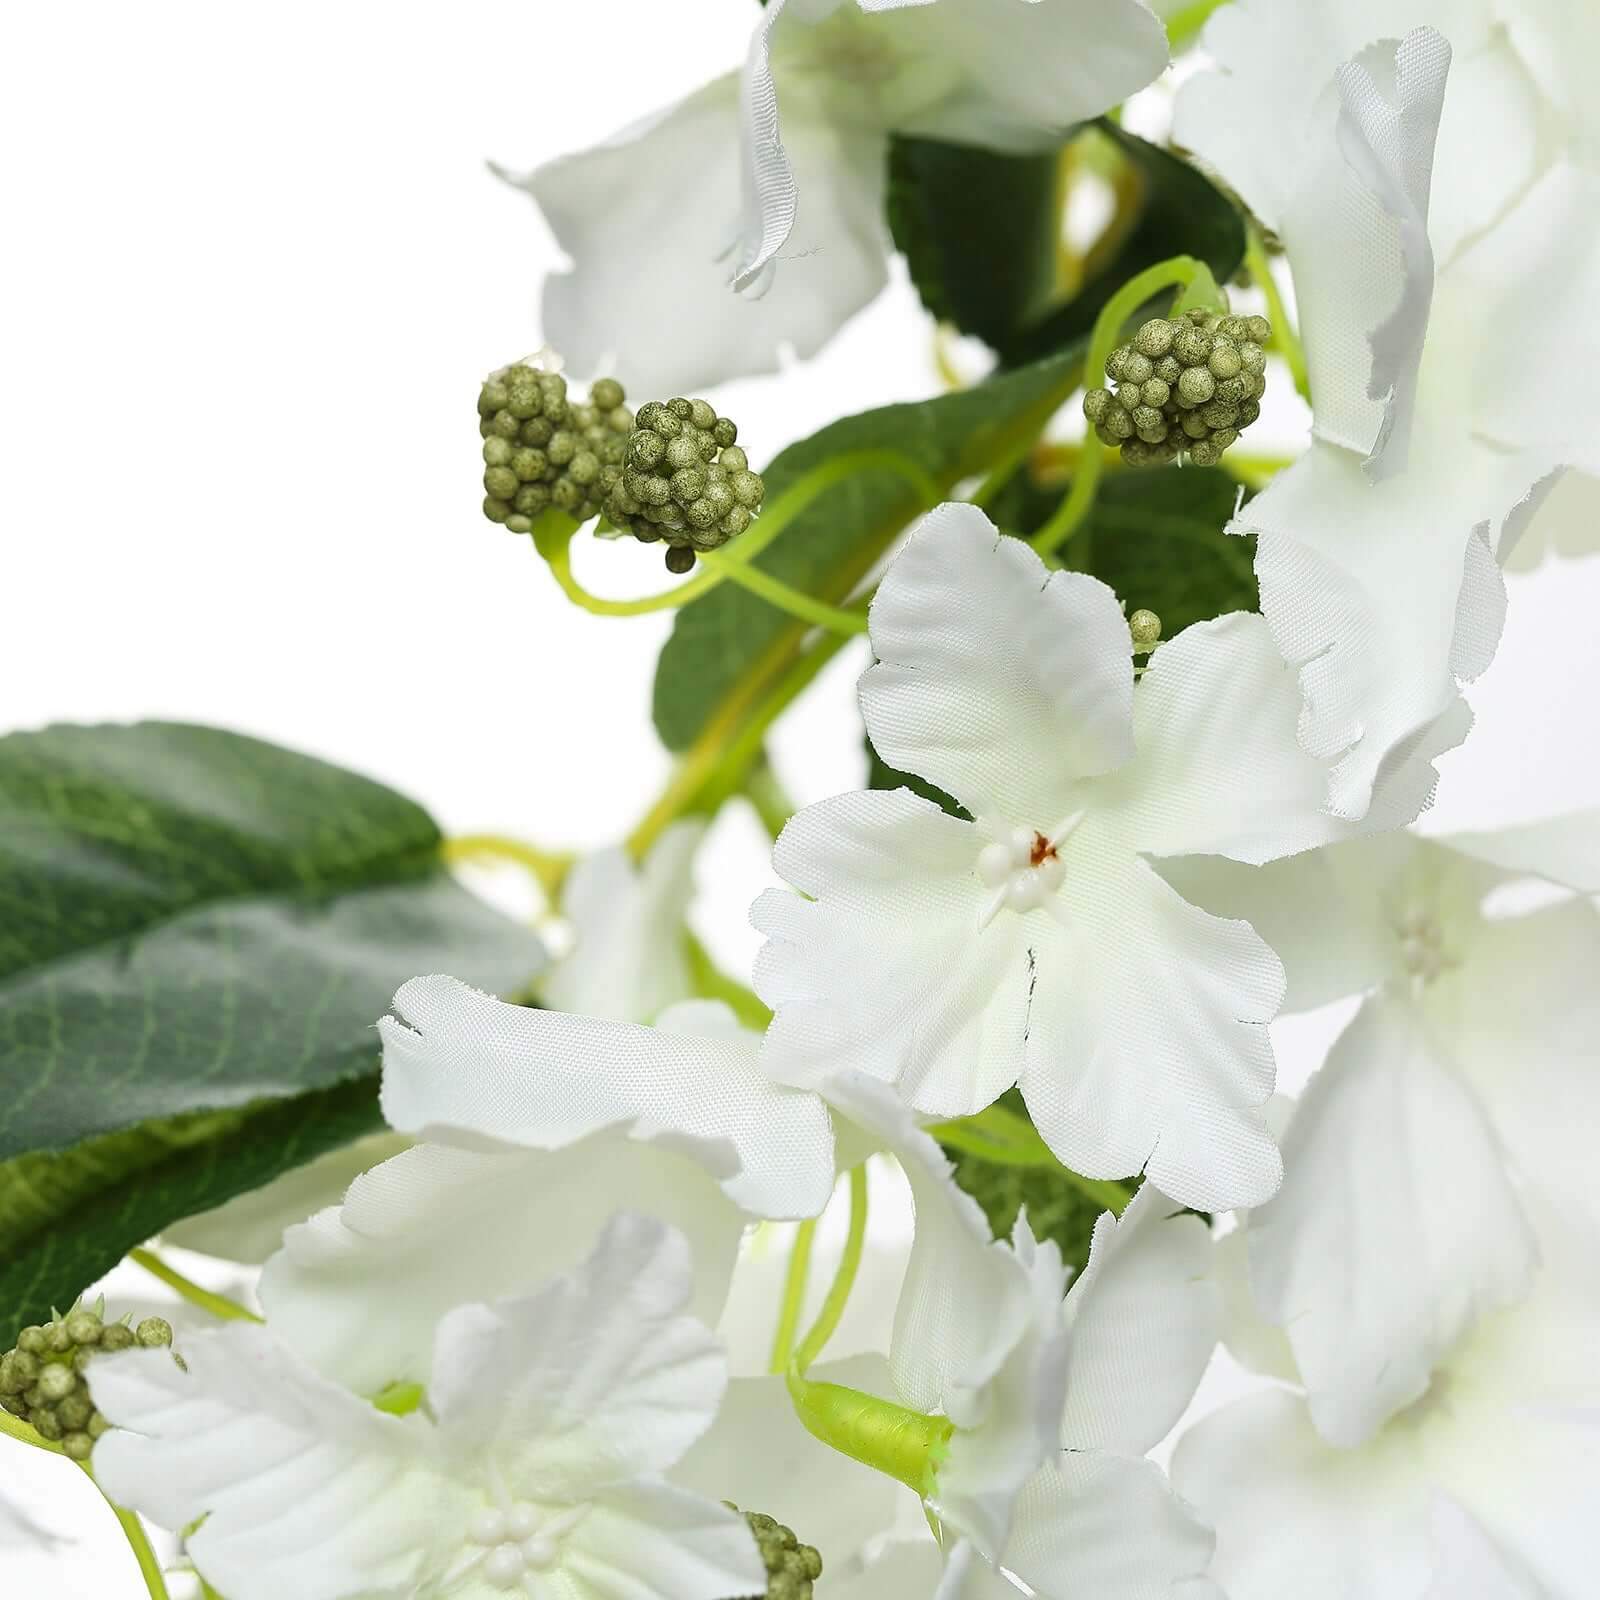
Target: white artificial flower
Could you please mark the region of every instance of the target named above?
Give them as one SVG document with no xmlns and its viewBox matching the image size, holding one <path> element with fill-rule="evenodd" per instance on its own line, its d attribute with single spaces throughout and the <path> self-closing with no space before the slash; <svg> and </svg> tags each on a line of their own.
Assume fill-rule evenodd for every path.
<svg viewBox="0 0 1600 1600">
<path fill-rule="evenodd" d="M 1048 150 L 1076 123 L 1103 112 L 1155 78 L 1168 62 L 1164 29 L 1138 0 L 774 0 L 756 24 L 745 66 L 590 150 L 560 159 L 514 180 L 533 195 L 575 267 L 545 284 L 543 328 L 579 370 L 593 370 L 612 352 L 616 375 L 645 398 L 775 369 L 786 346 L 807 357 L 885 286 L 889 243 L 884 214 L 888 138 L 894 131 L 1018 152 Z"/>
<path fill-rule="evenodd" d="M 831 1124 L 817 1097 L 772 1083 L 754 1065 L 760 1038 L 741 1029 L 724 1006 L 696 1001 L 668 1009 L 655 1028 L 509 1005 L 446 977 L 412 979 L 395 997 L 396 1017 L 384 1019 L 383 1110 L 392 1124 L 421 1142 L 356 1181 L 343 1204 L 290 1231 L 263 1273 L 259 1294 L 271 1320 L 322 1373 L 359 1392 L 375 1393 L 426 1368 L 439 1317 L 465 1301 L 519 1292 L 530 1282 L 566 1268 L 619 1200 L 671 1222 L 694 1242 L 696 1315 L 714 1325 L 722 1309 L 744 1227 L 750 1218 L 815 1215 L 827 1204 L 834 1180 Z"/>
<path fill-rule="evenodd" d="M 1148 858 L 1211 852 L 1254 863 L 1313 845 L 1343 827 L 1321 813 L 1326 771 L 1295 744 L 1299 691 L 1259 616 L 1235 614 L 1192 627 L 1159 647 L 1135 689 L 1127 624 L 1110 588 L 1080 572 L 1050 572 L 1023 542 L 999 535 L 979 509 L 951 503 L 925 517 L 888 571 L 869 613 L 876 663 L 861 678 L 860 702 L 876 750 L 893 767 L 922 776 L 962 803 L 974 820 L 959 820 L 906 790 L 845 794 L 800 811 L 777 841 L 775 867 L 800 893 L 772 889 L 755 902 L 751 918 L 768 939 L 756 962 L 755 987 L 776 1013 L 762 1058 L 782 1080 L 819 1087 L 832 1071 L 852 1068 L 894 1083 L 917 1110 L 939 1118 L 976 1113 L 1018 1082 L 1038 1130 L 1066 1167 L 1099 1178 L 1143 1172 L 1181 1204 L 1218 1209 L 1264 1201 L 1280 1180 L 1279 1154 L 1260 1117 L 1275 1075 L 1266 1026 L 1281 999 L 1282 969 L 1263 941 L 1243 922 L 1214 919 L 1172 891 Z"/>
<path fill-rule="evenodd" d="M 1213 913 L 1245 917 L 1283 958 L 1288 976 L 1287 1010 L 1303 1009 L 1355 994 L 1367 997 L 1310 1084 L 1284 1136 L 1285 1186 L 1249 1218 L 1250 1277 L 1262 1315 L 1287 1335 L 1317 1429 L 1334 1445 L 1357 1446 L 1427 1391 L 1436 1364 L 1485 1313 L 1521 1300 L 1537 1268 L 1538 1252 L 1520 1194 L 1529 1180 L 1600 1217 L 1592 1202 L 1592 1131 L 1600 1117 L 1600 912 L 1581 894 L 1517 915 L 1485 915 L 1488 898 L 1531 876 L 1591 893 L 1600 889 L 1600 814 L 1589 811 L 1499 832 L 1428 840 L 1405 834 L 1353 841 L 1253 870 L 1213 861 L 1174 864 L 1170 874 L 1180 890 Z"/>
<path fill-rule="evenodd" d="M 1315 407 L 1312 449 L 1246 506 L 1233 531 L 1257 533 L 1262 609 L 1285 656 L 1303 671 L 1306 749 L 1335 760 L 1328 798 L 1335 815 L 1361 818 L 1396 766 L 1465 735 L 1458 685 L 1485 669 L 1498 643 L 1506 600 L 1499 567 L 1562 466 L 1600 471 L 1600 414 L 1588 376 L 1600 351 L 1592 305 L 1600 288 L 1600 127 L 1588 81 L 1574 66 L 1600 50 L 1600 12 L 1582 0 L 1340 0 L 1245 0 L 1214 15 L 1203 39 L 1216 67 L 1188 82 L 1178 100 L 1174 136 L 1220 172 L 1283 241 L 1295 281 Z"/>
<path fill-rule="evenodd" d="M 888 1373 L 896 1399 L 914 1410 L 947 1415 L 955 1426 L 926 1498 L 946 1530 L 949 1565 L 944 1580 L 952 1597 L 1005 1592 L 996 1574 L 1009 1573 L 1047 1600 L 1093 1593 L 1154 1600 L 1186 1581 L 1195 1600 L 1213 1593 L 1203 1578 L 1213 1543 L 1144 1454 L 1171 1430 L 1188 1403 L 1216 1343 L 1221 1295 L 1209 1278 L 1210 1242 L 1206 1227 L 1147 1184 L 1119 1221 L 1106 1213 L 1096 1225 L 1088 1266 L 1063 1299 L 1066 1273 L 1054 1243 L 1038 1244 L 1020 1214 L 1011 1245 L 994 1241 L 979 1206 L 953 1182 L 949 1162 L 890 1089 L 869 1077 L 836 1077 L 825 1089 L 830 1101 L 869 1141 L 894 1153 L 910 1184 L 916 1228 L 888 1348 Z"/>
<path fill-rule="evenodd" d="M 727 1382 L 721 1352 L 709 1330 L 687 1314 L 692 1262 L 683 1237 L 656 1220 L 625 1213 L 613 1219 L 580 1267 L 527 1296 L 458 1306 L 440 1321 L 422 1410 L 390 1415 L 328 1380 L 268 1328 L 236 1324 L 184 1338 L 182 1367 L 164 1349 L 101 1357 L 89 1375 L 95 1403 L 115 1426 L 96 1445 L 96 1479 L 113 1499 L 186 1536 L 189 1553 L 209 1583 L 235 1600 L 367 1600 L 379 1594 L 446 1600 L 557 1593 L 578 1600 L 714 1600 L 765 1592 L 766 1572 L 744 1520 L 724 1506 L 672 1484 L 663 1476 L 711 1425 Z"/>
<path fill-rule="evenodd" d="M 573 947 L 545 971 L 536 986 L 540 1000 L 549 1008 L 601 1018 L 650 1024 L 666 1007 L 694 996 L 685 945 L 685 917 L 694 889 L 692 866 L 705 831 L 702 821 L 677 822 L 665 830 L 638 866 L 620 846 L 588 855 L 574 866 L 562 890 L 561 909 L 572 928 Z"/>
<path fill-rule="evenodd" d="M 1340 1448 L 1321 1436 L 1302 1397 L 1280 1385 L 1232 1402 L 1189 1429 L 1180 1440 L 1171 1467 L 1176 1488 L 1218 1531 L 1212 1575 L 1233 1600 L 1522 1600 L 1586 1600 L 1593 1592 L 1597 1553 L 1592 1491 L 1600 1461 L 1600 1382 L 1593 1355 L 1600 1336 L 1600 1283 L 1591 1220 L 1533 1209 L 1543 1264 L 1528 1295 L 1514 1306 L 1481 1316 L 1434 1365 L 1426 1392 L 1358 1446 Z M 1382 1318 L 1389 1279 L 1358 1279 L 1346 1313 L 1354 1327 Z M 1464 1197 L 1418 1192 L 1414 1202 L 1436 1214 Z M 1425 1226 L 1396 1212 L 1389 1221 L 1408 1238 L 1424 1234 Z M 1264 1342 L 1257 1335 L 1229 1342 L 1241 1356 Z M 1349 1212 L 1349 1196 L 1330 1192 L 1328 1206 Z"/>
</svg>

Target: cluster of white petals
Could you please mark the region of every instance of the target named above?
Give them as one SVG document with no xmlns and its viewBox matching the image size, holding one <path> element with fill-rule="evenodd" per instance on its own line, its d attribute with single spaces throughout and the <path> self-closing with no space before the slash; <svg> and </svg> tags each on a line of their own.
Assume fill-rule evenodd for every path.
<svg viewBox="0 0 1600 1600">
<path fill-rule="evenodd" d="M 809 357 L 885 286 L 890 245 L 884 218 L 889 136 L 896 131 L 1015 152 L 1053 149 L 1072 125 L 1107 110 L 1155 78 L 1168 63 L 1161 22 L 1138 0 L 770 0 L 754 32 L 744 67 L 587 151 L 559 159 L 514 180 L 533 196 L 575 266 L 545 282 L 544 331 L 578 370 L 599 370 L 605 357 L 631 391 L 666 394 L 777 368 L 782 350 Z"/>
</svg>

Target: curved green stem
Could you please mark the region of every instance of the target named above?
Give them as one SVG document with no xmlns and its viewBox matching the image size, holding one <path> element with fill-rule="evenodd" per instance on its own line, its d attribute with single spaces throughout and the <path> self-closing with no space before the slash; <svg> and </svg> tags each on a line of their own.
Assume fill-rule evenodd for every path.
<svg viewBox="0 0 1600 1600">
<path fill-rule="evenodd" d="M 954 1426 L 948 1417 L 920 1413 L 843 1385 L 808 1380 L 792 1367 L 785 1377 L 796 1415 L 812 1435 L 845 1455 L 894 1478 L 926 1498 L 934 1489 L 938 1467 L 945 1457 Z"/>
<path fill-rule="evenodd" d="M 170 1600 L 169 1592 L 165 1584 L 163 1572 L 146 1535 L 143 1525 L 137 1515 L 118 1506 L 106 1497 L 123 1531 L 125 1537 L 134 1555 L 151 1600 Z"/>
<path fill-rule="evenodd" d="M 522 841 L 495 834 L 461 835 L 445 840 L 441 848 L 444 860 L 451 864 L 492 860 L 505 861 L 522 867 L 536 879 L 547 898 L 553 903 L 557 900 L 566 876 L 576 859 L 572 853 L 548 853 Z"/>
<path fill-rule="evenodd" d="M 850 1213 L 847 1239 L 835 1277 L 814 1324 L 802 1341 L 793 1358 L 793 1366 L 802 1373 L 817 1359 L 841 1320 L 858 1272 L 863 1252 L 868 1210 L 867 1172 L 863 1163 L 850 1171 Z"/>
<path fill-rule="evenodd" d="M 592 614 L 622 617 L 676 609 L 703 596 L 724 581 L 736 581 L 802 621 L 848 633 L 864 631 L 865 617 L 819 601 L 750 564 L 823 492 L 862 472 L 888 471 L 908 480 L 928 507 L 940 499 L 939 486 L 917 463 L 893 450 L 851 451 L 829 459 L 785 489 L 727 550 L 700 553 L 702 571 L 683 584 L 659 594 L 632 600 L 608 600 L 592 594 L 579 583 L 571 571 L 570 541 L 578 526 L 569 518 L 536 531 L 534 542 L 567 597 Z"/>
<path fill-rule="evenodd" d="M 1311 397 L 1308 371 L 1304 351 L 1293 323 L 1289 316 L 1271 268 L 1259 227 L 1252 223 L 1247 228 L 1246 263 L 1252 279 L 1261 290 L 1267 303 L 1267 315 L 1273 326 L 1273 344 L 1285 360 L 1297 391 L 1309 405 Z"/>
<path fill-rule="evenodd" d="M 137 1248 L 129 1252 L 129 1259 L 173 1289 L 186 1301 L 223 1320 L 246 1320 L 259 1323 L 264 1320 L 235 1301 L 202 1288 L 170 1266 L 148 1249 Z"/>
<path fill-rule="evenodd" d="M 1178 256 L 1157 264 L 1134 276 L 1104 304 L 1094 324 L 1085 371 L 1087 379 L 1099 378 L 1125 324 L 1150 297 L 1169 287 L 1186 287 L 1202 272 L 1209 273 L 1204 264 L 1189 256 Z M 1052 517 L 1037 531 L 1030 542 L 1039 554 L 1049 557 L 1079 530 L 1093 505 L 1103 465 L 1105 452 L 1091 430 L 1084 440 L 1083 454 L 1067 495 Z"/>
<path fill-rule="evenodd" d="M 784 1293 L 772 1350 L 770 1368 L 773 1373 L 783 1373 L 789 1368 L 800 1317 L 803 1307 L 809 1271 L 810 1256 L 817 1223 L 815 1217 L 800 1222 L 792 1245 Z"/>
<path fill-rule="evenodd" d="M 691 930 L 685 927 L 682 936 L 691 981 L 695 994 L 702 998 L 719 1000 L 728 1006 L 746 1027 L 763 1032 L 770 1022 L 772 1013 L 751 990 L 719 969 L 708 952 Z"/>
</svg>

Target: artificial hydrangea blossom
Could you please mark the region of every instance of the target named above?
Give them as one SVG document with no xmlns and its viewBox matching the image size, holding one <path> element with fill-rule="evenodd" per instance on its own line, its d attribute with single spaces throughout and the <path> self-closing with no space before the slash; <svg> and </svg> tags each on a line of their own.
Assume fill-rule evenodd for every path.
<svg viewBox="0 0 1600 1600">
<path fill-rule="evenodd" d="M 744 67 L 588 151 L 557 160 L 514 180 L 534 196 L 575 267 L 546 281 L 544 329 L 580 370 L 599 370 L 603 357 L 618 351 L 617 376 L 641 392 L 669 393 L 776 368 L 785 347 L 809 357 L 887 283 L 886 162 L 890 134 L 900 132 L 1011 151 L 1052 150 L 1072 125 L 1109 108 L 1156 77 L 1168 62 L 1164 29 L 1140 0 L 771 0 L 757 22 Z M 732 287 L 756 292 L 734 300 Z"/>
<path fill-rule="evenodd" d="M 1262 608 L 1285 655 L 1303 670 L 1306 748 L 1335 760 L 1328 803 L 1339 816 L 1361 817 L 1396 766 L 1464 735 L 1457 685 L 1485 669 L 1499 640 L 1505 601 L 1499 568 L 1561 466 L 1600 470 L 1592 370 L 1600 350 L 1591 309 L 1600 286 L 1600 138 L 1588 83 L 1573 67 L 1600 47 L 1596 8 L 1569 0 L 1516 0 L 1507 8 L 1469 0 L 1352 1 L 1244 0 L 1213 16 L 1204 39 L 1216 66 L 1187 83 L 1177 105 L 1174 136 L 1221 172 L 1285 244 L 1303 324 L 1314 408 L 1313 447 L 1245 508 L 1232 530 L 1256 533 Z"/>
<path fill-rule="evenodd" d="M 1050 572 L 1023 542 L 999 535 L 979 509 L 951 503 L 925 517 L 886 574 L 870 611 L 875 664 L 861 678 L 860 701 L 874 747 L 891 766 L 923 777 L 961 802 L 969 821 L 905 790 L 845 794 L 799 812 L 776 843 L 775 867 L 800 893 L 772 889 L 756 901 L 751 918 L 768 939 L 756 962 L 755 987 L 775 1012 L 762 1063 L 778 1079 L 816 1086 L 845 1067 L 894 1083 L 918 1111 L 941 1118 L 976 1113 L 1018 1082 L 1040 1134 L 1068 1168 L 1102 1178 L 1142 1172 L 1179 1203 L 1211 1210 L 1262 1202 L 1280 1181 L 1279 1156 L 1260 1116 L 1275 1076 L 1267 1029 L 1283 987 L 1278 959 L 1245 923 L 1214 918 L 1174 893 L 1147 858 L 1212 852 L 1255 863 L 1320 843 L 1341 827 L 1321 813 L 1326 771 L 1294 742 L 1299 692 L 1259 616 L 1235 614 L 1194 626 L 1158 648 L 1135 690 L 1128 625 L 1112 590 L 1084 573 Z"/>
<path fill-rule="evenodd" d="M 666 1007 L 693 997 L 684 938 L 685 913 L 694 891 L 693 868 L 705 824 L 691 819 L 668 827 L 637 866 L 621 846 L 597 852 L 576 863 L 563 889 L 561 909 L 571 926 L 573 945 L 540 979 L 537 994 L 546 1007 L 595 1017 L 650 1024 Z"/>
<path fill-rule="evenodd" d="M 1528 1206 L 1543 1263 L 1525 1299 L 1479 1319 L 1434 1363 L 1426 1392 L 1358 1446 L 1339 1448 L 1321 1436 L 1302 1397 L 1281 1385 L 1297 1379 L 1292 1356 L 1278 1331 L 1246 1323 L 1228 1335 L 1233 1353 L 1278 1381 L 1274 1387 L 1225 1405 L 1183 1434 L 1173 1459 L 1173 1483 L 1218 1531 L 1212 1574 L 1231 1600 L 1462 1600 L 1586 1600 L 1594 1591 L 1593 1483 L 1600 1456 L 1600 1388 L 1593 1355 L 1600 1328 L 1600 1286 L 1589 1218 L 1541 1204 L 1535 1196 Z M 1355 1327 L 1382 1319 L 1391 1283 L 1377 1274 L 1356 1279 L 1346 1314 Z M 1463 1197 L 1453 1192 L 1415 1197 L 1433 1215 Z M 1390 1218 L 1407 1238 L 1426 1231 L 1420 1219 Z M 1330 1194 L 1329 1207 L 1348 1215 L 1349 1206 Z"/>
<path fill-rule="evenodd" d="M 1316 1428 L 1335 1446 L 1357 1446 L 1427 1391 L 1435 1365 L 1484 1314 L 1522 1299 L 1538 1266 L 1538 1250 L 1520 1193 L 1529 1180 L 1592 1215 L 1592 1131 L 1600 1115 L 1600 913 L 1585 895 L 1600 890 L 1600 817 L 1590 811 L 1495 833 L 1426 840 L 1404 833 L 1345 843 L 1248 872 L 1217 861 L 1177 863 L 1170 874 L 1185 894 L 1214 913 L 1246 917 L 1283 957 L 1288 975 L 1287 1010 L 1305 1009 L 1353 994 L 1367 996 L 1306 1091 L 1284 1140 L 1286 1183 L 1249 1221 L 1250 1274 L 1260 1314 L 1287 1334 Z M 1485 901 L 1532 876 L 1584 892 L 1518 915 L 1484 916 Z"/>
<path fill-rule="evenodd" d="M 263 1273 L 259 1294 L 272 1322 L 323 1374 L 370 1394 L 425 1371 L 438 1318 L 460 1302 L 520 1291 L 528 1282 L 566 1268 L 621 1198 L 679 1227 L 695 1246 L 694 1313 L 713 1325 L 721 1312 L 744 1227 L 751 1217 L 811 1216 L 826 1207 L 835 1175 L 829 1114 L 814 1095 L 773 1084 L 754 1065 L 759 1043 L 721 1005 L 694 1001 L 668 1009 L 655 1028 L 509 1005 L 446 977 L 412 979 L 395 997 L 396 1017 L 384 1019 L 383 1109 L 391 1123 L 422 1142 L 356 1180 L 342 1204 L 291 1230 Z"/>
<path fill-rule="evenodd" d="M 108 1495 L 174 1531 L 191 1528 L 187 1546 L 199 1572 L 231 1600 L 362 1600 L 382 1592 L 430 1600 L 489 1600 L 493 1595 L 558 1593 L 582 1600 L 718 1600 L 765 1592 L 766 1573 L 743 1518 L 663 1476 L 710 1426 L 726 1385 L 723 1357 L 710 1331 L 683 1311 L 691 1293 L 691 1254 L 684 1238 L 658 1221 L 626 1213 L 613 1219 L 580 1267 L 523 1297 L 460 1305 L 440 1320 L 423 1409 L 394 1416 L 326 1379 L 269 1328 L 234 1324 L 185 1338 L 181 1367 L 165 1350 L 101 1357 L 90 1370 L 94 1401 L 115 1425 L 94 1451 L 95 1474 Z"/>
</svg>

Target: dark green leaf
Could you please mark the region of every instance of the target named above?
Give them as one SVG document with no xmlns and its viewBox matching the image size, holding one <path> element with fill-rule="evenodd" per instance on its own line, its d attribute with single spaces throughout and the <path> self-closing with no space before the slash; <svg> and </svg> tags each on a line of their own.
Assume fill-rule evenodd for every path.
<svg viewBox="0 0 1600 1600">
<path fill-rule="evenodd" d="M 839 420 L 781 452 L 764 471 L 768 506 L 812 470 L 845 453 L 889 449 L 908 457 L 945 488 L 984 469 L 1013 446 L 1023 448 L 1073 390 L 1083 351 L 1075 346 L 1029 367 L 932 400 L 892 405 Z M 654 714 L 657 730 L 670 750 L 682 750 L 692 743 L 716 708 L 737 690 L 754 697 L 805 633 L 804 625 L 740 587 L 726 584 L 677 612 L 674 629 L 661 654 L 655 679 Z M 756 561 L 759 566 L 801 589 L 830 600 L 841 598 L 861 579 L 920 505 L 915 491 L 903 477 L 873 468 L 825 490 Z"/>
<path fill-rule="evenodd" d="M 1059 151 L 1022 156 L 932 140 L 897 136 L 891 140 L 888 177 L 888 216 L 894 241 L 906 258 L 911 276 L 925 307 L 936 317 L 1001 349 L 1046 311 L 1056 280 L 1060 236 Z"/>
<path fill-rule="evenodd" d="M 1006 365 L 1033 360 L 1086 336 L 1105 301 L 1123 284 L 1145 268 L 1172 257 L 1187 254 L 1207 263 L 1219 284 L 1227 283 L 1242 263 L 1246 245 L 1244 224 L 1236 205 L 1190 163 L 1103 120 L 1083 137 L 1110 139 L 1140 187 L 1138 202 L 1125 232 L 1069 301 L 1018 332 L 999 348 Z"/>
<path fill-rule="evenodd" d="M 418 806 L 378 784 L 307 757 L 220 730 L 153 723 L 110 727 L 61 727 L 0 738 L 0 1095 L 0 1222 L 9 1243 L 0 1277 L 0 1330 L 65 1301 L 160 1226 L 249 1189 L 372 1126 L 377 1046 L 372 1025 L 406 977 L 442 969 L 501 992 L 521 987 L 543 959 L 536 940 L 456 886 L 440 861 L 438 827 Z"/>
</svg>

